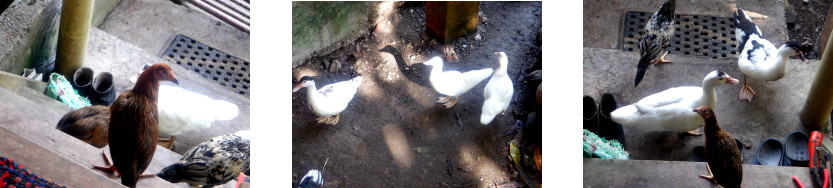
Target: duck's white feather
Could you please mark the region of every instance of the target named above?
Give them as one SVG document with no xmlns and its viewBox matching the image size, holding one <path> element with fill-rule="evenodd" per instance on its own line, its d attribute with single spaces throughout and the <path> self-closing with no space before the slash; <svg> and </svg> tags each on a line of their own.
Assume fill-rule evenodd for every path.
<svg viewBox="0 0 833 188">
<path fill-rule="evenodd" d="M 358 76 L 349 80 L 335 83 L 328 85 L 316 90 L 314 84 L 310 87 L 308 85 L 307 91 L 308 101 L 311 109 L 319 116 L 330 116 L 338 114 L 345 109 L 357 92 L 357 90 L 361 83 L 363 78 Z"/>
<path fill-rule="evenodd" d="M 699 121 L 692 121 L 698 119 L 699 115 L 691 110 L 702 105 L 714 106 L 714 100 L 708 100 L 713 97 L 702 98 L 703 89 L 699 87 L 679 87 L 670 89 L 646 97 L 634 104 L 619 108 L 611 113 L 611 117 L 615 122 L 626 125 L 634 125 L 645 131 L 662 131 L 683 132 L 695 129 L 699 126 L 703 124 L 701 117 Z"/>
<path fill-rule="evenodd" d="M 212 99 L 207 96 L 189 91 L 176 86 L 166 85 L 162 84 L 159 89 L 158 96 L 159 132 L 162 134 L 172 136 L 178 135 L 184 132 L 209 128 L 214 121 L 230 120 L 238 116 L 239 112 L 238 106 L 232 103 L 225 101 Z"/>
<path fill-rule="evenodd" d="M 611 112 L 611 119 L 616 122 L 625 125 L 630 125 L 635 126 L 644 131 L 662 131 L 683 132 L 693 130 L 704 124 L 703 121 L 698 114 L 692 111 L 694 108 L 705 105 L 713 109 L 716 104 L 715 87 L 727 83 L 736 84 L 737 80 L 732 78 L 724 73 L 717 71 L 708 74 L 704 80 L 702 87 L 695 87 L 691 86 L 671 88 L 661 92 L 650 95 L 633 104 L 622 107 Z"/>
<path fill-rule="evenodd" d="M 755 34 L 752 34 L 747 42 L 744 46 L 744 48 L 739 57 L 738 63 L 739 69 L 746 75 L 760 80 L 769 81 L 775 81 L 784 77 L 787 69 L 787 62 L 792 53 L 786 46 L 782 46 L 780 49 L 775 47 L 773 44 L 766 40 L 761 38 Z"/>
<path fill-rule="evenodd" d="M 239 113 L 239 109 L 237 105 L 226 101 L 212 99 L 209 97 L 201 94 L 186 90 L 180 87 L 172 85 L 168 85 L 169 82 L 162 82 L 158 91 L 158 99 L 157 103 L 159 119 L 158 121 L 159 133 L 168 136 L 174 136 L 182 134 L 184 132 L 209 128 L 214 121 L 221 121 L 234 119 Z M 136 83 L 139 75 L 129 78 L 129 82 Z M 140 74 L 152 64 L 145 64 L 139 72 Z"/>
<path fill-rule="evenodd" d="M 471 71 L 463 73 L 456 71 L 447 71 L 443 72 L 443 64 L 442 59 L 438 57 L 435 57 L 425 63 L 433 66 L 429 79 L 432 85 L 436 91 L 444 95 L 451 96 L 459 96 L 467 91 L 487 78 L 492 74 L 492 68 Z"/>
<path fill-rule="evenodd" d="M 504 52 L 500 52 L 498 56 L 500 66 L 496 69 L 486 85 L 484 89 L 484 103 L 482 109 L 481 118 L 480 120 L 483 125 L 487 125 L 493 120 L 496 115 L 507 109 L 512 99 L 514 90 L 512 81 L 507 73 L 508 60 Z"/>
</svg>

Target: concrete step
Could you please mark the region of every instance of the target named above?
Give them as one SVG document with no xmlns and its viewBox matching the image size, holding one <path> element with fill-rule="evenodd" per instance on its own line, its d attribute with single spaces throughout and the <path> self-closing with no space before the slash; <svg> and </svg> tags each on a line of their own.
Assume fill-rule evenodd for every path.
<svg viewBox="0 0 833 188">
<path fill-rule="evenodd" d="M 98 149 L 54 128 L 62 116 L 71 110 L 71 108 L 28 87 L 13 87 L 23 85 L 11 83 L 37 82 L 7 75 L 0 71 L 0 109 L 3 113 L 0 117 L 3 121 L 0 129 L 6 129 L 42 147 L 46 150 L 53 152 L 57 155 L 86 167 L 92 167 L 92 165 L 104 166 L 105 164 L 101 156 L 102 151 L 109 153 L 109 146 L 102 149 Z M 178 161 L 182 155 L 158 146 L 153 160 L 145 173 L 156 173 L 165 167 Z M 154 177 L 139 182 L 139 186 L 162 187 L 184 187 L 188 184 L 182 183 L 173 185 L 164 180 Z M 96 172 L 116 182 L 121 182 L 115 175 L 105 173 L 101 171 Z M 232 187 L 236 181 L 232 181 L 219 187 Z M 7 89 L 7 88 L 18 89 L 17 93 Z M 16 158 L 26 157 L 26 154 L 20 154 Z M 72 186 L 76 187 L 90 187 L 88 186 Z"/>
<path fill-rule="evenodd" d="M 43 94 L 47 83 L 39 81 L 31 80 L 27 79 L 24 77 L 9 73 L 0 71 L 0 80 L 4 80 L 0 83 L 0 87 L 4 88 L 41 106 L 42 106 L 51 111 L 60 114 L 64 114 L 72 110 L 72 108 L 55 99 L 53 99 Z"/>
<path fill-rule="evenodd" d="M 0 100 L 3 104 L 7 105 L 24 114 L 29 114 L 28 118 L 34 121 L 36 121 L 42 124 L 49 125 L 54 129 L 55 126 L 60 119 L 65 113 L 59 113 L 48 109 L 40 104 L 39 104 L 21 96 L 16 93 L 4 88 L 0 88 Z M 24 89 L 20 89 L 18 91 L 25 91 Z"/>
<path fill-rule="evenodd" d="M 109 146 L 102 149 L 96 148 L 54 128 L 56 124 L 63 114 L 58 114 L 51 112 L 45 108 L 14 94 L 6 89 L 0 88 L 0 112 L 0 118 L 3 122 L 0 126 L 62 157 L 86 167 L 91 167 L 94 165 L 105 166 L 106 164 L 102 156 L 102 151 L 109 153 Z M 174 163 L 180 159 L 182 156 L 158 145 L 152 161 L 145 173 L 157 173 L 167 166 Z M 157 177 L 141 179 L 138 186 L 143 187 L 187 187 L 186 183 L 173 184 Z M 102 175 L 118 182 L 121 181 L 113 174 L 109 174 L 102 171 L 95 171 Z M 30 155 L 22 155 L 24 156 L 35 157 Z"/>
<path fill-rule="evenodd" d="M 583 179 L 584 187 L 662 187 L 668 185 L 674 185 L 674 187 L 717 187 L 712 181 L 699 177 L 701 175 L 708 175 L 707 163 L 703 162 L 671 161 L 622 160 L 584 158 L 583 163 Z M 742 187 L 796 187 L 791 177 L 796 177 L 806 186 L 811 187 L 815 180 L 807 167 L 788 167 L 753 165 L 743 164 Z"/>
<path fill-rule="evenodd" d="M 31 172 L 39 176 L 64 186 L 73 187 L 119 187 L 121 184 L 109 178 L 100 175 L 90 168 L 63 157 L 3 127 L 0 127 L 0 137 L 4 138 L 4 142 L 0 142 L 0 151 L 3 151 L 3 156 L 16 162 Z"/>
</svg>

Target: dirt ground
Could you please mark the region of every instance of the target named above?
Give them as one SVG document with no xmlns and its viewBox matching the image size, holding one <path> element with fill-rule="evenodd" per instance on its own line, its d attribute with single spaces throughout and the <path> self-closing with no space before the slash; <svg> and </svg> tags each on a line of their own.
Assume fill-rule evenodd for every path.
<svg viewBox="0 0 833 188">
<path fill-rule="evenodd" d="M 407 2 L 397 8 L 391 16 L 369 27 L 370 34 L 328 55 L 309 59 L 306 64 L 293 69 L 292 87 L 297 83 L 297 79 L 305 75 L 313 77 L 317 87 L 349 79 L 353 74 L 361 74 L 364 79 L 357 94 L 342 113 L 338 124 L 334 126 L 315 123 L 315 113 L 309 110 L 305 88 L 292 94 L 292 129 L 293 137 L 292 162 L 293 186 L 311 169 L 321 169 L 327 160 L 323 174 L 326 187 L 524 187 L 541 183 L 541 174 L 529 166 L 519 174 L 507 159 L 507 143 L 513 136 L 503 136 L 519 119 L 526 122 L 528 114 L 538 109 L 534 96 L 540 82 L 526 77 L 531 72 L 541 69 L 541 20 L 542 8 L 540 2 L 481 2 L 480 7 L 480 20 L 477 33 L 456 40 L 450 45 L 440 44 L 425 32 L 425 10 L 423 2 Z M 508 54 L 510 75 L 515 88 L 514 98 L 505 115 L 499 116 L 489 125 L 481 125 L 479 121 L 486 80 L 461 96 L 456 106 L 448 109 L 435 102 L 439 95 L 428 81 L 429 69 L 421 63 L 439 55 L 460 61 L 446 61 L 444 70 L 466 71 L 487 68 L 497 68 L 498 64 L 494 52 L 502 51 Z M 525 131 L 524 134 L 542 134 L 538 131 Z"/>
<path fill-rule="evenodd" d="M 791 6 L 785 6 L 786 17 L 788 33 L 790 40 L 809 45 L 815 45 L 821 33 L 831 4 L 833 4 L 833 0 L 811 0 L 805 3 L 804 0 L 788 0 L 787 2 Z M 821 52 L 815 50 L 804 55 L 810 59 L 821 59 Z"/>
</svg>

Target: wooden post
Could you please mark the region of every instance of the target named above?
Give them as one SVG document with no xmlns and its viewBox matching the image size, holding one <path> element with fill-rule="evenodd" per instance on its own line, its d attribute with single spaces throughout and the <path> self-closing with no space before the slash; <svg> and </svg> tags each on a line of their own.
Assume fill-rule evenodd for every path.
<svg viewBox="0 0 833 188">
<path fill-rule="evenodd" d="M 57 49 L 56 72 L 63 75 L 68 78 L 71 78 L 75 70 L 83 66 L 86 53 L 87 41 L 92 19 L 94 4 L 95 1 L 89 0 L 64 0 L 61 15 Z"/>
<path fill-rule="evenodd" d="M 803 109 L 800 116 L 803 124 L 809 130 L 820 130 L 822 127 L 828 120 L 830 114 L 833 109 L 833 85 L 830 84 L 833 83 L 833 48 L 831 48 L 833 37 L 829 37 L 824 51 L 822 55 L 821 62 L 808 95 Z"/>
<path fill-rule="evenodd" d="M 480 2 L 438 2 L 431 1 L 425 2 L 426 10 L 426 24 L 427 30 L 435 35 L 442 43 L 448 43 L 459 37 L 475 33 L 477 31 L 477 27 L 479 20 L 479 6 Z"/>
</svg>

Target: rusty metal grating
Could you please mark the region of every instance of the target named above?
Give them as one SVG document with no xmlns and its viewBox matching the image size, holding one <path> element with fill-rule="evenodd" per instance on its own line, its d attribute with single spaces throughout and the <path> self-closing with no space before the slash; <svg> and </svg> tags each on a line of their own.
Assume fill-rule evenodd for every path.
<svg viewBox="0 0 833 188">
<path fill-rule="evenodd" d="M 696 15 L 675 15 L 676 25 L 674 34 L 671 45 L 667 49 L 670 54 L 676 54 L 705 56 L 714 58 L 725 57 L 737 57 L 739 54 L 737 50 L 737 42 L 735 38 L 735 28 L 733 24 L 733 18 Z M 623 51 L 638 51 L 638 42 L 644 32 L 645 25 L 653 12 L 643 12 L 629 11 L 625 13 L 623 40 Z"/>
<path fill-rule="evenodd" d="M 165 51 L 162 58 L 182 66 L 188 70 L 192 70 L 206 78 L 213 80 L 233 91 L 242 95 L 249 96 L 250 77 L 249 76 L 249 62 L 240 59 L 213 48 L 181 34 L 178 34 Z"/>
</svg>

